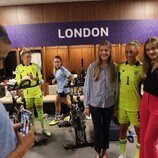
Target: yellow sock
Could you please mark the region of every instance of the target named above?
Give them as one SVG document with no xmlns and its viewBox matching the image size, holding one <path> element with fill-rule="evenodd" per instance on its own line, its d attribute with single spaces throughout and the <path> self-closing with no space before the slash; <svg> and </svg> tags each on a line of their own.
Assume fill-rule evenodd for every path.
<svg viewBox="0 0 158 158">
<path fill-rule="evenodd" d="M 125 153 L 126 151 L 126 146 L 127 140 L 125 139 L 119 139 L 120 145 L 120 147 L 121 153 Z"/>
<path fill-rule="evenodd" d="M 140 156 L 140 144 L 138 142 L 136 145 L 136 151 L 135 158 L 139 158 Z"/>
</svg>

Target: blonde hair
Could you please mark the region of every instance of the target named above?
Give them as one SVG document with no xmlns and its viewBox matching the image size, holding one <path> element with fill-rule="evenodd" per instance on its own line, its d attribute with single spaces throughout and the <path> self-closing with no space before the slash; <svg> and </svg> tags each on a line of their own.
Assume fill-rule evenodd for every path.
<svg viewBox="0 0 158 158">
<path fill-rule="evenodd" d="M 23 58 L 24 54 L 28 54 L 27 53 L 31 54 L 31 50 L 30 49 L 22 48 L 21 53 L 20 51 L 20 56 L 22 56 Z"/>
<path fill-rule="evenodd" d="M 94 70 L 94 79 L 96 82 L 99 78 L 101 72 L 101 68 L 102 60 L 99 54 L 100 48 L 102 46 L 107 46 L 110 50 L 110 55 L 107 62 L 108 66 L 110 70 L 110 74 L 112 82 L 116 81 L 115 80 L 115 66 L 113 62 L 112 55 L 112 46 L 110 42 L 106 40 L 99 44 L 98 55 L 98 59 L 97 57 L 96 64 Z"/>
<path fill-rule="evenodd" d="M 126 44 L 125 48 L 125 50 L 127 46 L 133 46 L 137 49 L 138 53 L 139 51 L 140 42 L 137 40 L 133 40 L 135 41 L 130 41 L 130 42 Z"/>
<path fill-rule="evenodd" d="M 152 65 L 151 60 L 148 56 L 146 52 L 146 48 L 147 44 L 152 43 L 158 50 L 158 37 L 151 36 L 153 37 L 148 38 L 145 43 L 144 46 L 144 55 L 143 68 L 144 74 L 146 74 L 152 69 Z"/>
</svg>

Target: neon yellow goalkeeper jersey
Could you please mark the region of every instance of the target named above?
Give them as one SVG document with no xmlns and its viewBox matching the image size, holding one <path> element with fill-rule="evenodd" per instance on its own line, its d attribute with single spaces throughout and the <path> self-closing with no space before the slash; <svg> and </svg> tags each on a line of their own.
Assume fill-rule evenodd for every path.
<svg viewBox="0 0 158 158">
<path fill-rule="evenodd" d="M 130 66 L 127 62 L 119 64 L 120 80 L 120 85 L 119 102 L 119 108 L 121 108 L 128 111 L 138 111 L 139 109 L 140 99 L 141 101 L 140 92 L 140 87 L 141 81 L 143 74 L 142 66 L 140 62 L 137 61 L 135 65 Z"/>
<path fill-rule="evenodd" d="M 31 63 L 30 65 L 26 66 L 22 64 L 18 65 L 16 68 L 16 79 L 19 84 L 21 80 L 25 79 L 28 75 L 29 74 L 31 73 L 33 76 L 34 77 L 38 77 L 39 80 L 43 79 L 42 78 L 42 76 L 37 64 Z M 23 90 L 24 96 L 26 98 L 37 98 L 41 96 L 42 94 L 42 92 L 40 87 L 39 85 L 34 87 L 28 88 Z M 36 83 L 36 81 L 35 80 L 31 80 L 31 85 L 35 85 Z"/>
</svg>

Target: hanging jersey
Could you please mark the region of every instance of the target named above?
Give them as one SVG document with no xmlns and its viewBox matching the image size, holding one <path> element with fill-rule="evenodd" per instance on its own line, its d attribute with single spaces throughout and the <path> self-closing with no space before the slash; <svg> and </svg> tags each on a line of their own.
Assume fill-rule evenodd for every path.
<svg viewBox="0 0 158 158">
<path fill-rule="evenodd" d="M 39 80 L 43 79 L 42 78 L 42 76 L 37 64 L 31 63 L 30 65 L 26 66 L 22 64 L 18 65 L 16 68 L 16 79 L 19 84 L 21 82 L 19 81 L 26 79 L 29 74 L 31 74 L 35 77 L 38 77 Z M 37 86 L 29 88 L 23 90 L 24 96 L 26 98 L 39 98 L 42 94 L 42 93 L 41 89 L 39 85 L 37 85 Z M 36 83 L 36 81 L 35 80 L 31 80 L 31 85 L 35 85 Z"/>
<path fill-rule="evenodd" d="M 131 66 L 126 62 L 124 63 L 119 64 L 120 80 L 120 86 L 119 103 L 119 108 L 121 108 L 128 111 L 138 111 L 139 109 L 140 99 L 141 101 L 140 92 L 140 85 L 143 74 L 142 65 L 138 62 L 134 65 Z"/>
</svg>

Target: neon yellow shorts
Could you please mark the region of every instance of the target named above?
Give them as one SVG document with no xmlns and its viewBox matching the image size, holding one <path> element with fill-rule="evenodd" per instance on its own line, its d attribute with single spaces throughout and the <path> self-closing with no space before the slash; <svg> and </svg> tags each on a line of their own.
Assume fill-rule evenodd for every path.
<svg viewBox="0 0 158 158">
<path fill-rule="evenodd" d="M 42 107 L 43 103 L 43 97 L 38 97 L 40 98 L 25 98 L 26 103 L 26 107 L 27 109 L 31 107 L 33 107 L 34 103 L 35 105 L 36 106 L 41 105 Z"/>
<path fill-rule="evenodd" d="M 134 126 L 138 126 L 140 123 L 139 111 L 128 111 L 121 108 L 119 108 L 118 115 L 118 119 L 120 124 L 128 124 L 129 123 L 133 125 Z"/>
</svg>

